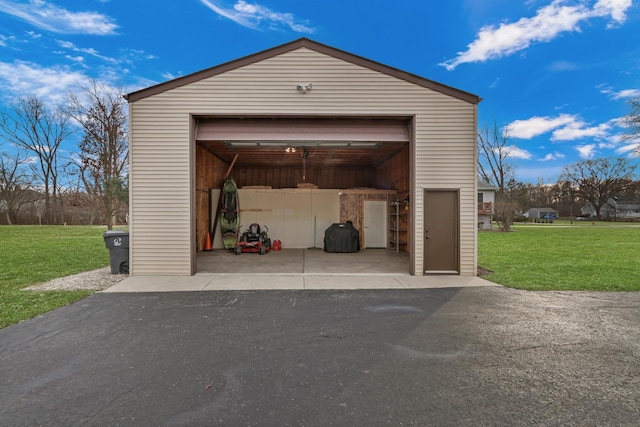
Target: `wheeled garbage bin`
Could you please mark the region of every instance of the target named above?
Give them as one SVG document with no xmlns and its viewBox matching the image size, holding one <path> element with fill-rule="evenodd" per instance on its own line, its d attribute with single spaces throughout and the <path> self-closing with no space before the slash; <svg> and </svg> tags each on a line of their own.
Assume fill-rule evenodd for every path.
<svg viewBox="0 0 640 427">
<path fill-rule="evenodd" d="M 129 274 L 129 231 L 113 230 L 108 230 L 103 235 L 106 247 L 110 250 L 110 268 L 112 274 Z"/>
</svg>

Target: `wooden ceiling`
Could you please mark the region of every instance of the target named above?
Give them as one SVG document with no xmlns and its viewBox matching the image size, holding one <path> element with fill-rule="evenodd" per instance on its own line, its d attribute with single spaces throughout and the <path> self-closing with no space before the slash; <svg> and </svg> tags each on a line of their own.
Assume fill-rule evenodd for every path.
<svg viewBox="0 0 640 427">
<path fill-rule="evenodd" d="M 389 159 L 406 146 L 407 142 L 378 142 L 375 146 L 341 147 L 320 144 L 316 146 L 294 147 L 296 152 L 286 152 L 286 145 L 261 147 L 257 146 L 235 146 L 231 144 L 218 141 L 198 141 L 198 144 L 226 163 L 231 165 L 237 153 L 235 167 L 257 167 L 266 168 L 299 167 L 303 166 L 303 156 L 306 157 L 306 167 L 321 167 L 325 166 L 365 168 L 376 168 Z"/>
</svg>

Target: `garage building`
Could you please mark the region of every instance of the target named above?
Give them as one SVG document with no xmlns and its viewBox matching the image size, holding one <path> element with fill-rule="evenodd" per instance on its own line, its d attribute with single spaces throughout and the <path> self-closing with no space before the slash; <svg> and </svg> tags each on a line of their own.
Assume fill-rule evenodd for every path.
<svg viewBox="0 0 640 427">
<path fill-rule="evenodd" d="M 229 171 L 240 189 L 241 223 L 247 227 L 250 222 L 269 223 L 271 237 L 281 239 L 284 248 L 305 248 L 321 246 L 324 229 L 333 222 L 352 221 L 360 233 L 361 247 L 405 251 L 410 259 L 409 274 L 477 274 L 477 217 L 476 142 L 478 96 L 304 38 L 259 53 L 128 94 L 130 110 L 130 274 L 135 275 L 194 275 L 198 270 L 197 259 L 210 230 L 217 191 Z"/>
</svg>

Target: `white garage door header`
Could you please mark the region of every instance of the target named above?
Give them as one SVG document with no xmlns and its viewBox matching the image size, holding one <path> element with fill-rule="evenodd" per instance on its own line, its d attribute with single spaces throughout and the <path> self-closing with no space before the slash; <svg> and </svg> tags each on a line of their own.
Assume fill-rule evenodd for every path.
<svg viewBox="0 0 640 427">
<path fill-rule="evenodd" d="M 379 119 L 216 119 L 200 119 L 198 123 L 196 139 L 200 141 L 347 141 L 410 142 L 409 124 L 408 120 Z"/>
</svg>

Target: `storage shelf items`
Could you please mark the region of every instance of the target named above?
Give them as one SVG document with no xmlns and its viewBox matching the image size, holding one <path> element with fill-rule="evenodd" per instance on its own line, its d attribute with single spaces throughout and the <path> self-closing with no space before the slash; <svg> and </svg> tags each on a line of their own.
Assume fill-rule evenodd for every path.
<svg viewBox="0 0 640 427">
<path fill-rule="evenodd" d="M 395 249 L 397 253 L 401 250 L 406 251 L 407 239 L 407 221 L 409 209 L 409 205 L 408 201 L 392 201 L 390 204 L 389 215 L 390 213 L 389 224 L 390 248 Z"/>
</svg>

